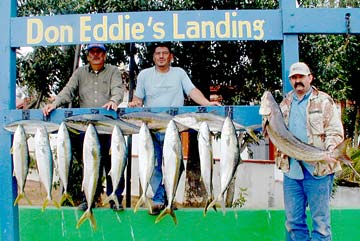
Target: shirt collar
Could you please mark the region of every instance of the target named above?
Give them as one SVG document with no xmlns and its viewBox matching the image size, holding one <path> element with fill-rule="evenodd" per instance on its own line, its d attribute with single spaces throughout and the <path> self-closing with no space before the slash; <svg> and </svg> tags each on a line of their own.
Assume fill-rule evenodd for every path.
<svg viewBox="0 0 360 241">
<path fill-rule="evenodd" d="M 304 96 L 301 101 L 305 101 L 305 100 L 309 99 L 310 96 L 312 92 L 312 86 Z M 293 94 L 293 98 L 294 100 L 299 101 L 299 100 L 294 90 Z"/>
<path fill-rule="evenodd" d="M 104 65 L 100 70 L 96 72 L 96 71 L 93 70 L 90 64 L 89 65 L 89 72 L 94 73 L 99 73 L 103 71 L 104 69 L 105 71 L 105 63 Z"/>
</svg>

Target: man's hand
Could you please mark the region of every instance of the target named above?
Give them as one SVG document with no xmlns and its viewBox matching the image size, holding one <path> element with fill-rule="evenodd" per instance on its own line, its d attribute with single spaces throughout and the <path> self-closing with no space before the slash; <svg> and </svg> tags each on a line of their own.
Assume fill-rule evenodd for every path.
<svg viewBox="0 0 360 241">
<path fill-rule="evenodd" d="M 56 108 L 55 104 L 48 104 L 44 106 L 42 110 L 42 111 L 45 116 L 49 115 L 52 110 L 56 109 Z"/>
<path fill-rule="evenodd" d="M 107 110 L 111 109 L 116 111 L 118 109 L 118 105 L 113 101 L 112 100 L 108 102 L 101 107 L 108 109 Z"/>
<path fill-rule="evenodd" d="M 128 107 L 142 107 L 142 101 L 136 100 L 134 100 L 128 103 Z"/>
</svg>

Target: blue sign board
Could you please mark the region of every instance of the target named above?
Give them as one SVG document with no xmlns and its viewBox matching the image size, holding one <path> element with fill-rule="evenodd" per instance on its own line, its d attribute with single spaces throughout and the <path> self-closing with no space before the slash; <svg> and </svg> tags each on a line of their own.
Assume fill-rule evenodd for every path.
<svg viewBox="0 0 360 241">
<path fill-rule="evenodd" d="M 45 45 L 56 45 L 81 44 L 95 42 L 142 42 L 165 41 L 243 40 L 282 40 L 281 13 L 279 10 L 224 10 L 212 11 L 192 11 L 138 12 L 74 15 L 67 15 L 36 17 L 23 17 L 11 19 L 11 47 Z"/>
</svg>

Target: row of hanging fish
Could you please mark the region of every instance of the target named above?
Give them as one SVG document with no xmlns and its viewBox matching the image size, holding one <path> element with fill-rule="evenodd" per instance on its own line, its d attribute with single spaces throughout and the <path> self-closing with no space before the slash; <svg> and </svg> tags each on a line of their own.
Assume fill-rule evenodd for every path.
<svg viewBox="0 0 360 241">
<path fill-rule="evenodd" d="M 26 139 L 26 134 L 35 134 L 35 156 L 41 181 L 47 191 L 47 196 L 42 207 L 42 211 L 52 199 L 51 194 L 53 170 L 52 164 L 53 160 L 47 132 L 58 131 L 56 152 L 57 156 L 57 166 L 59 170 L 59 176 L 64 188 L 63 195 L 60 201 L 60 205 L 67 199 L 73 206 L 74 204 L 67 190 L 69 170 L 72 157 L 70 140 L 67 128 L 85 132 L 83 152 L 84 166 L 84 173 L 82 187 L 89 207 L 78 221 L 77 228 L 88 218 L 93 226 L 97 226 L 91 210 L 91 204 L 93 200 L 99 173 L 98 169 L 100 154 L 97 133 L 108 133 L 112 127 L 111 151 L 111 169 L 109 174 L 112 178 L 113 186 L 117 186 L 126 166 L 126 143 L 123 135 L 123 131 L 128 134 L 139 133 L 138 157 L 139 161 L 139 176 L 143 193 L 135 207 L 134 213 L 144 202 L 151 211 L 151 202 L 148 194 L 150 189 L 150 180 L 155 166 L 155 155 L 150 131 L 164 131 L 162 126 L 166 124 L 164 145 L 163 162 L 164 184 L 168 199 L 168 205 L 157 218 L 156 222 L 160 221 L 165 215 L 170 214 L 176 224 L 177 222 L 173 206 L 175 195 L 180 178 L 184 168 L 181 143 L 179 132 L 183 131 L 189 128 L 176 122 L 175 118 L 168 118 L 164 121 L 166 114 L 155 115 L 148 112 L 135 112 L 125 116 L 124 120 L 133 120 L 141 117 L 141 127 L 138 128 L 137 124 L 127 122 L 122 120 L 118 121 L 103 115 L 89 114 L 70 117 L 57 128 L 55 123 L 29 120 L 25 120 L 10 124 L 6 127 L 9 132 L 15 128 L 13 147 L 14 174 L 18 182 L 19 194 L 14 203 L 15 206 L 21 198 L 25 197 L 30 202 L 24 192 L 25 181 L 28 170 L 29 155 Z M 199 149 L 201 164 L 201 174 L 209 196 L 204 213 L 205 215 L 208 208 L 213 207 L 216 211 L 215 203 L 220 200 L 224 211 L 224 195 L 235 173 L 239 160 L 239 144 L 237 139 L 235 126 L 229 117 L 225 118 L 222 124 L 216 116 L 217 121 L 213 121 L 215 114 L 199 113 L 195 115 L 188 113 L 188 117 L 184 114 L 176 116 L 178 120 L 199 131 Z M 211 134 L 221 132 L 221 151 L 220 180 L 221 192 L 215 200 L 212 185 L 212 153 Z M 113 200 L 115 204 L 120 205 L 115 194 L 111 194 L 105 201 Z M 58 203 L 53 199 L 55 206 L 59 207 Z M 239 130 L 247 129 L 238 125 Z M 191 125 L 184 120 L 192 120 Z M 153 116 L 158 116 L 155 122 Z M 200 125 L 195 123 L 201 121 Z"/>
</svg>

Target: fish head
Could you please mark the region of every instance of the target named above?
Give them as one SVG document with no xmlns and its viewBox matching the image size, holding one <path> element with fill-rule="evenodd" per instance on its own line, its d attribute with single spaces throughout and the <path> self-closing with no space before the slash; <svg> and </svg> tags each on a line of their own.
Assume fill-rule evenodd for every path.
<svg viewBox="0 0 360 241">
<path fill-rule="evenodd" d="M 259 110 L 259 114 L 263 116 L 267 116 L 271 115 L 271 113 L 273 109 L 272 106 L 273 108 L 274 103 L 276 103 L 270 91 L 265 91 L 261 98 L 260 108 Z"/>
</svg>

